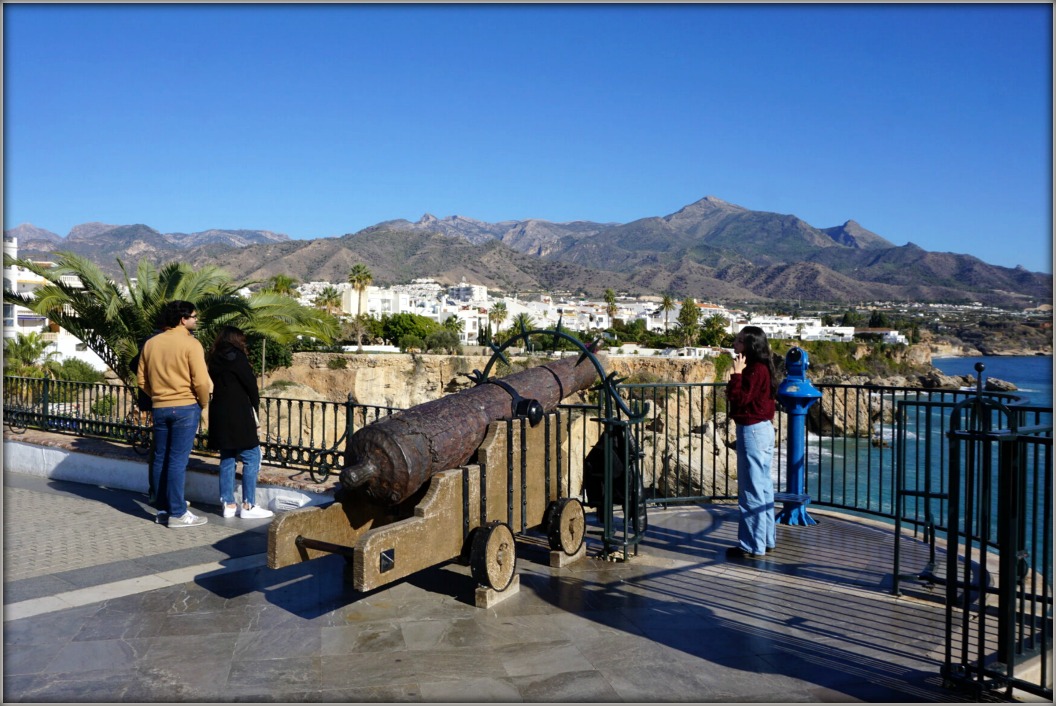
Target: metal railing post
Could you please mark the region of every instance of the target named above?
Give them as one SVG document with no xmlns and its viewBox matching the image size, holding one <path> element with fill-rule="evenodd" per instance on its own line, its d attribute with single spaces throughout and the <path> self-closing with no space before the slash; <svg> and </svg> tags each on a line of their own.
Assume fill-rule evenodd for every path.
<svg viewBox="0 0 1056 706">
<path fill-rule="evenodd" d="M 348 393 L 345 404 L 346 411 L 345 428 L 345 438 L 350 439 L 354 432 L 355 421 L 354 417 L 356 405 L 356 401 L 353 393 Z"/>
</svg>

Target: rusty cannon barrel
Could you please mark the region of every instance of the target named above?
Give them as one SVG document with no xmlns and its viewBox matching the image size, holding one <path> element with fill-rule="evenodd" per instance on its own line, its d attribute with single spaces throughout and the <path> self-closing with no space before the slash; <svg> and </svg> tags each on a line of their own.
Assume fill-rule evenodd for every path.
<svg viewBox="0 0 1056 706">
<path fill-rule="evenodd" d="M 565 358 L 498 379 L 490 379 L 472 388 L 385 417 L 356 432 L 347 442 L 345 457 L 348 463 L 340 475 L 341 485 L 348 490 L 360 488 L 377 503 L 395 505 L 408 498 L 434 474 L 460 466 L 468 461 L 483 441 L 491 422 L 512 416 L 517 402 L 521 402 L 519 414 L 535 417 L 552 410 L 568 395 L 587 388 L 598 378 L 598 371 L 590 359 L 582 356 Z"/>
</svg>

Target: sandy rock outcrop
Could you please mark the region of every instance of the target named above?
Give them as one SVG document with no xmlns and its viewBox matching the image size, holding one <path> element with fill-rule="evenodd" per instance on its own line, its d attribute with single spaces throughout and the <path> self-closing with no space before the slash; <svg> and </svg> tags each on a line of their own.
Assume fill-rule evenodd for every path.
<svg viewBox="0 0 1056 706">
<path fill-rule="evenodd" d="M 472 382 L 464 375 L 476 369 L 483 369 L 489 358 L 481 356 L 457 356 L 402 354 L 364 355 L 337 353 L 295 353 L 293 367 L 277 370 L 268 376 L 269 384 L 284 381 L 304 385 L 317 391 L 330 401 L 339 402 L 350 400 L 360 404 L 400 408 L 408 408 L 472 386 Z"/>
</svg>

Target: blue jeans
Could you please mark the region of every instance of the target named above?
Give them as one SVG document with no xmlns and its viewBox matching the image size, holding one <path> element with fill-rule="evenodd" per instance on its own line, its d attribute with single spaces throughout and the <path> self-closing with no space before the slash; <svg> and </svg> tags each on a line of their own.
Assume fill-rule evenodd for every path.
<svg viewBox="0 0 1056 706">
<path fill-rule="evenodd" d="M 174 407 L 155 407 L 153 414 L 153 427 L 155 452 L 151 470 L 159 511 L 169 512 L 170 517 L 180 517 L 187 511 L 184 493 L 186 470 L 201 416 L 201 407 L 196 403 L 191 405 Z"/>
<path fill-rule="evenodd" d="M 255 504 L 255 492 L 261 461 L 261 453 L 259 445 L 246 449 L 221 449 L 220 454 L 220 468 L 219 475 L 220 491 L 222 502 L 226 504 L 235 503 L 234 492 L 235 484 L 236 462 L 242 462 L 242 502 L 251 505 Z"/>
<path fill-rule="evenodd" d="M 771 472 L 775 435 L 775 430 L 771 422 L 767 421 L 749 425 L 736 425 L 737 435 L 737 446 L 738 499 L 740 515 L 738 526 L 739 547 L 746 552 L 761 554 L 776 546 L 776 529 L 774 511 L 774 492 Z"/>
</svg>

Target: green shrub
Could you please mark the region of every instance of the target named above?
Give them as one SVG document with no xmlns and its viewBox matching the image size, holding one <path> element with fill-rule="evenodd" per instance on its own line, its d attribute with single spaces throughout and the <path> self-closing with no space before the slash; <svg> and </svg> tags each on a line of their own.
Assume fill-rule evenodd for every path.
<svg viewBox="0 0 1056 706">
<path fill-rule="evenodd" d="M 713 358 L 713 362 L 715 370 L 715 382 L 724 382 L 726 372 L 732 367 L 733 358 L 728 352 L 724 352 Z"/>
<path fill-rule="evenodd" d="M 90 410 L 91 414 L 97 417 L 108 418 L 112 417 L 117 404 L 116 398 L 112 394 L 107 394 L 95 400 L 90 406 Z"/>
<path fill-rule="evenodd" d="M 432 333 L 426 336 L 424 340 L 424 350 L 431 352 L 444 352 L 450 354 L 462 354 L 462 347 L 459 338 L 457 334 L 447 330 Z"/>
<path fill-rule="evenodd" d="M 401 338 L 399 340 L 398 345 L 402 353 L 403 352 L 407 352 L 420 351 L 424 350 L 424 342 L 419 336 L 412 334 L 406 334 Z"/>
<path fill-rule="evenodd" d="M 332 370 L 346 369 L 348 365 L 347 359 L 343 357 L 331 357 L 327 363 L 327 367 Z"/>
<path fill-rule="evenodd" d="M 291 346 L 271 340 L 264 341 L 262 336 L 252 333 L 247 333 L 247 344 L 248 356 L 252 369 L 258 376 L 261 371 L 262 353 L 266 367 L 266 372 L 270 373 L 280 368 L 287 368 L 292 365 L 293 359 Z"/>
<path fill-rule="evenodd" d="M 67 358 L 55 367 L 54 371 L 57 379 L 61 380 L 77 382 L 97 383 L 105 381 L 105 376 L 103 372 L 98 370 L 88 363 L 82 360 L 75 358 Z"/>
<path fill-rule="evenodd" d="M 416 338 L 420 343 L 425 337 L 442 329 L 441 325 L 427 317 L 415 314 L 405 313 L 399 313 L 384 319 L 383 326 L 384 338 L 390 341 L 395 341 L 403 349 L 403 340 L 409 336 Z"/>
</svg>

